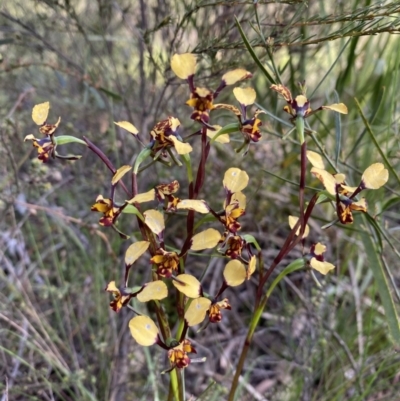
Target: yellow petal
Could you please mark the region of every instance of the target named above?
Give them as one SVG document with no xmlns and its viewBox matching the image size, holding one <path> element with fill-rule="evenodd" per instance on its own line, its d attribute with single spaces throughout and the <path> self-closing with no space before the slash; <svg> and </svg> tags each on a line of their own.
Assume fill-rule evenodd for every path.
<svg viewBox="0 0 400 401">
<path fill-rule="evenodd" d="M 34 141 L 38 141 L 37 140 L 33 134 L 31 134 L 27 135 L 24 139 L 24 142 L 28 140 Z"/>
<path fill-rule="evenodd" d="M 116 125 L 126 130 L 134 135 L 137 135 L 139 132 L 135 126 L 129 122 L 127 121 L 122 121 L 118 122 L 114 122 Z"/>
<path fill-rule="evenodd" d="M 336 267 L 332 264 L 328 262 L 318 261 L 315 257 L 311 259 L 310 264 L 311 267 L 319 272 L 324 275 L 325 275 L 331 270 L 335 268 Z"/>
<path fill-rule="evenodd" d="M 229 168 L 225 173 L 223 181 L 224 186 L 229 192 L 233 193 L 238 192 L 244 189 L 248 184 L 249 178 L 246 172 L 237 168 Z"/>
<path fill-rule="evenodd" d="M 160 300 L 166 298 L 168 295 L 168 290 L 166 284 L 161 280 L 156 280 L 156 281 L 146 284 L 143 290 L 137 295 L 137 299 L 141 302 L 147 302 L 151 300 Z"/>
<path fill-rule="evenodd" d="M 224 74 L 222 78 L 226 85 L 231 85 L 236 83 L 242 80 L 247 79 L 252 77 L 251 73 L 243 69 L 235 69 Z"/>
<path fill-rule="evenodd" d="M 322 255 L 326 250 L 326 246 L 320 243 L 317 243 L 314 248 L 314 254 L 320 256 L 318 255 Z"/>
<path fill-rule="evenodd" d="M 195 250 L 195 251 L 214 248 L 217 245 L 221 238 L 221 234 L 215 229 L 209 228 L 193 236 L 190 249 Z"/>
<path fill-rule="evenodd" d="M 191 76 L 194 75 L 196 66 L 196 58 L 193 54 L 189 53 L 183 54 L 176 54 L 172 57 L 171 62 L 171 67 L 173 71 L 178 77 L 182 79 L 186 79 Z"/>
<path fill-rule="evenodd" d="M 324 163 L 323 159 L 321 155 L 315 152 L 311 151 L 307 151 L 307 158 L 312 165 L 312 166 L 317 168 L 320 169 L 325 169 Z"/>
<path fill-rule="evenodd" d="M 184 316 L 189 326 L 189 327 L 197 325 L 204 321 L 207 312 L 211 304 L 211 300 L 207 298 L 203 297 L 196 298 L 191 303 Z"/>
<path fill-rule="evenodd" d="M 246 270 L 244 266 L 240 261 L 236 260 L 232 260 L 225 266 L 223 274 L 225 280 L 228 285 L 234 287 L 234 286 L 238 286 L 244 282 L 246 278 Z"/>
<path fill-rule="evenodd" d="M 136 203 L 142 203 L 154 200 L 155 198 L 155 191 L 156 190 L 152 189 L 151 190 L 145 193 L 139 194 L 137 194 L 134 198 L 130 199 L 127 203 L 131 204 Z"/>
<path fill-rule="evenodd" d="M 170 126 L 170 129 L 174 132 L 176 131 L 181 124 L 179 119 L 171 116 L 172 117 L 168 117 L 168 121 Z"/>
<path fill-rule="evenodd" d="M 250 260 L 249 263 L 246 274 L 246 278 L 248 281 L 254 272 L 255 272 L 256 268 L 256 257 L 257 256 L 253 255 Z"/>
<path fill-rule="evenodd" d="M 190 144 L 188 143 L 184 143 L 177 139 L 174 135 L 170 135 L 168 138 L 172 141 L 177 152 L 177 153 L 181 155 L 190 153 L 192 150 L 192 148 Z"/>
<path fill-rule="evenodd" d="M 209 208 L 207 204 L 204 200 L 196 200 L 184 199 L 186 200 L 181 200 L 177 205 L 177 209 L 185 209 L 197 211 L 198 213 L 205 214 L 209 213 Z"/>
<path fill-rule="evenodd" d="M 341 189 L 343 189 L 349 194 L 355 193 L 354 192 L 357 188 L 358 187 L 353 187 L 341 184 Z M 335 178 L 336 180 L 336 175 Z"/>
<path fill-rule="evenodd" d="M 351 204 L 351 210 L 361 211 L 366 212 L 367 210 L 367 203 L 365 198 L 361 198 L 360 200 Z"/>
<path fill-rule="evenodd" d="M 50 104 L 49 102 L 45 102 L 34 106 L 32 112 L 32 118 L 34 122 L 38 125 L 41 125 L 45 123 L 49 114 Z"/>
<path fill-rule="evenodd" d="M 290 228 L 293 229 L 293 228 L 296 224 L 299 219 L 298 217 L 293 216 L 289 215 L 288 219 Z M 305 230 L 302 238 L 306 238 L 308 236 L 309 232 L 309 228 L 308 223 L 305 228 Z M 300 231 L 300 226 L 296 232 L 296 235 L 299 235 Z"/>
<path fill-rule="evenodd" d="M 130 245 L 127 250 L 125 254 L 125 263 L 127 266 L 131 266 L 138 258 L 146 252 L 150 244 L 150 242 L 146 241 L 139 241 Z"/>
<path fill-rule="evenodd" d="M 237 99 L 239 103 L 245 106 L 251 105 L 255 102 L 256 98 L 256 94 L 255 90 L 251 87 L 242 88 L 238 87 L 237 87 L 232 90 L 236 99 Z"/>
<path fill-rule="evenodd" d="M 388 180 L 389 175 L 387 170 L 382 163 L 375 163 L 368 167 L 364 172 L 362 178 L 363 183 L 365 188 L 370 189 L 377 189 L 383 186 Z"/>
<path fill-rule="evenodd" d="M 297 95 L 295 99 L 297 104 L 297 107 L 301 108 L 301 107 L 305 106 L 305 105 L 308 101 L 309 100 L 305 97 L 307 96 L 301 95 Z"/>
<path fill-rule="evenodd" d="M 216 134 L 217 136 L 218 132 L 222 127 L 218 125 L 214 125 L 215 130 L 213 130 L 207 129 L 207 136 L 212 139 Z M 218 137 L 215 141 L 215 142 L 222 143 L 229 143 L 230 141 L 229 135 L 227 134 L 223 134 L 219 136 Z"/>
<path fill-rule="evenodd" d="M 114 185 L 119 181 L 120 181 L 125 174 L 130 171 L 132 167 L 128 165 L 124 165 L 117 170 L 112 178 L 111 182 L 113 186 Z"/>
<path fill-rule="evenodd" d="M 182 293 L 188 297 L 191 298 L 198 298 L 200 295 L 201 289 L 201 285 L 199 281 L 193 276 L 188 274 L 180 274 L 172 282 L 175 287 Z"/>
<path fill-rule="evenodd" d="M 337 103 L 330 105 L 326 106 L 322 106 L 322 109 L 326 109 L 334 111 L 340 113 L 344 114 L 348 114 L 348 110 L 346 105 L 342 103 Z"/>
<path fill-rule="evenodd" d="M 339 173 L 335 174 L 333 176 L 335 179 L 336 183 L 341 184 L 343 184 L 345 182 L 345 178 L 346 178 L 345 174 Z"/>
<path fill-rule="evenodd" d="M 156 325 L 152 319 L 147 316 L 137 316 L 132 318 L 129 323 L 129 327 L 131 334 L 138 344 L 144 346 L 150 346 L 156 343 L 159 333 L 158 329 Z"/>
<path fill-rule="evenodd" d="M 332 174 L 329 173 L 325 170 L 314 167 L 311 169 L 311 173 L 322 182 L 326 189 L 331 195 L 335 195 L 336 193 L 336 186 L 337 182 Z"/>
<path fill-rule="evenodd" d="M 105 289 L 105 291 L 110 292 L 114 293 L 112 292 L 120 293 L 120 291 L 117 287 L 115 283 L 115 281 L 111 281 L 111 283 L 110 281 Z"/>
<path fill-rule="evenodd" d="M 237 202 L 240 209 L 245 209 L 246 207 L 246 196 L 241 192 L 236 192 L 232 195 L 231 199 L 230 204 Z"/>
<path fill-rule="evenodd" d="M 145 219 L 145 223 L 150 229 L 150 230 L 158 236 L 163 232 L 165 228 L 165 224 L 163 214 L 156 210 L 152 209 L 144 212 Z"/>
</svg>

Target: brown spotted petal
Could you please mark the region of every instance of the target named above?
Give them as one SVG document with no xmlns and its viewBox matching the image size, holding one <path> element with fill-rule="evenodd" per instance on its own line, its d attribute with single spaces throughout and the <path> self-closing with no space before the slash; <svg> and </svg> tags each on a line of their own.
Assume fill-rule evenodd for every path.
<svg viewBox="0 0 400 401">
<path fill-rule="evenodd" d="M 258 128 L 262 125 L 262 121 L 256 117 L 262 112 L 260 111 L 261 112 L 256 112 L 256 113 L 253 119 L 249 120 L 247 120 L 242 124 L 241 131 L 247 141 L 257 142 L 259 141 L 261 137 L 260 128 Z"/>
<path fill-rule="evenodd" d="M 105 291 L 109 292 L 113 295 L 114 299 L 110 302 L 110 308 L 116 312 L 120 311 L 122 307 L 126 305 L 134 295 L 130 294 L 125 295 L 120 289 L 116 286 L 115 281 L 111 281 L 107 286 L 105 289 Z"/>
<path fill-rule="evenodd" d="M 173 181 L 167 184 L 160 184 L 155 187 L 155 188 L 157 192 L 157 197 L 161 200 L 165 199 L 165 195 L 170 195 L 175 193 L 179 190 L 180 186 L 179 182 L 176 180 Z"/>
<path fill-rule="evenodd" d="M 190 363 L 190 359 L 186 353 L 196 353 L 195 349 L 191 345 L 189 340 L 186 339 L 176 347 L 170 349 L 168 352 L 168 358 L 170 359 L 171 365 L 179 369 L 186 368 Z"/>
<path fill-rule="evenodd" d="M 353 223 L 354 219 L 352 213 L 354 211 L 358 211 L 367 212 L 367 204 L 365 198 L 363 198 L 359 201 L 356 202 L 349 198 L 338 194 L 337 197 L 337 202 L 336 206 L 338 218 L 342 224 L 349 224 Z"/>
<path fill-rule="evenodd" d="M 213 109 L 213 105 L 214 95 L 211 91 L 205 88 L 197 87 L 191 94 L 191 98 L 185 103 L 190 106 L 194 109 L 190 119 L 197 121 L 203 121 L 208 123 L 209 119 L 209 111 Z"/>
<path fill-rule="evenodd" d="M 229 237 L 226 244 L 227 244 L 227 249 L 226 247 L 225 255 L 231 258 L 232 259 L 236 259 L 240 257 L 244 246 L 245 242 L 241 237 L 237 235 L 232 235 L 234 236 Z"/>
<path fill-rule="evenodd" d="M 291 93 L 289 89 L 283 85 L 279 84 L 279 85 L 272 84 L 270 88 L 271 89 L 275 91 L 279 94 L 289 103 L 291 103 L 293 99 Z"/>
<path fill-rule="evenodd" d="M 159 276 L 168 278 L 172 276 L 178 269 L 179 263 L 179 258 L 176 252 L 168 252 L 161 248 L 159 248 L 154 256 L 149 261 L 157 266 L 157 273 Z"/>
<path fill-rule="evenodd" d="M 180 125 L 180 120 L 174 117 L 170 116 L 168 118 L 157 123 L 153 128 L 150 133 L 152 139 L 158 141 L 160 145 L 166 146 L 171 144 L 167 139 L 168 136 L 175 134 Z"/>
<path fill-rule="evenodd" d="M 50 138 L 46 137 L 46 138 L 39 139 L 35 138 L 31 133 L 30 135 L 26 136 L 24 140 L 24 141 L 29 140 L 31 140 L 33 145 L 37 150 L 38 154 L 38 159 L 45 163 L 49 160 L 50 156 L 54 156 L 55 147 Z"/>
<path fill-rule="evenodd" d="M 96 203 L 91 207 L 91 211 L 95 211 L 98 212 L 103 213 L 103 217 L 99 220 L 99 224 L 105 226 L 109 226 L 113 225 L 116 220 L 121 212 L 121 208 L 114 206 L 113 202 L 110 198 L 105 198 L 101 195 L 99 195 L 96 200 Z"/>
<path fill-rule="evenodd" d="M 39 128 L 40 133 L 44 135 L 49 136 L 53 135 L 56 130 L 58 127 L 61 121 L 61 120 L 60 116 L 58 120 L 55 124 L 48 124 L 46 123 Z"/>
<path fill-rule="evenodd" d="M 228 110 L 232 112 L 238 117 L 240 118 L 241 117 L 241 113 L 239 109 L 236 107 L 232 105 L 226 104 L 214 104 L 213 109 L 224 109 Z"/>
<path fill-rule="evenodd" d="M 210 322 L 215 323 L 219 323 L 222 319 L 222 315 L 221 310 L 224 309 L 231 310 L 231 306 L 227 298 L 226 298 L 222 300 L 222 301 L 214 303 L 210 306 L 209 313 L 209 318 Z"/>
</svg>

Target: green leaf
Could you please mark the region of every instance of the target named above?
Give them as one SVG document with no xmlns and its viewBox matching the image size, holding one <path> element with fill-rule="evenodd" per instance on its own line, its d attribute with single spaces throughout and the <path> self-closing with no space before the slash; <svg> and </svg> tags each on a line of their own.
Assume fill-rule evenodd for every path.
<svg viewBox="0 0 400 401">
<path fill-rule="evenodd" d="M 149 147 L 146 147 L 142 149 L 135 161 L 133 169 L 133 173 L 136 174 L 138 173 L 139 168 L 141 164 L 145 159 L 151 155 L 152 151 Z"/>
<path fill-rule="evenodd" d="M 250 54 L 253 59 L 258 66 L 266 77 L 272 84 L 276 84 L 276 82 L 270 74 L 266 69 L 255 53 L 243 30 L 242 29 L 240 24 L 237 18 L 235 17 L 236 24 L 238 28 L 240 34 L 246 47 Z"/>
<path fill-rule="evenodd" d="M 62 135 L 58 136 L 54 136 L 53 138 L 56 145 L 63 145 L 69 143 L 78 143 L 87 146 L 87 143 L 80 139 L 73 136 L 67 135 Z"/>
<path fill-rule="evenodd" d="M 140 211 L 134 206 L 129 204 L 123 208 L 122 213 L 133 214 L 140 218 L 143 222 L 144 220 L 144 218 Z"/>
<path fill-rule="evenodd" d="M 249 244 L 253 244 L 257 251 L 261 251 L 261 248 L 254 236 L 253 236 L 249 234 L 246 234 L 241 237 Z"/>
<path fill-rule="evenodd" d="M 267 292 L 266 293 L 266 297 L 269 298 L 272 292 L 277 285 L 284 277 L 293 272 L 297 270 L 299 270 L 303 268 L 305 263 L 303 258 L 299 258 L 289 264 L 275 279 L 271 284 Z"/>
<path fill-rule="evenodd" d="M 379 295 L 385 312 L 386 320 L 388 325 L 391 338 L 396 345 L 400 345 L 400 329 L 399 320 L 395 306 L 384 270 L 384 267 L 380 259 L 378 249 L 377 251 L 375 242 L 368 232 L 365 231 L 360 234 L 362 239 L 367 257 L 368 265 L 372 271 L 378 290 Z M 364 215 L 364 222 L 367 223 Z"/>
<path fill-rule="evenodd" d="M 233 123 L 231 123 L 221 128 L 218 132 L 210 141 L 211 144 L 220 136 L 224 134 L 238 132 L 240 131 L 240 124 L 237 122 Z"/>
<path fill-rule="evenodd" d="M 385 154 L 379 144 L 372 130 L 372 129 L 363 112 L 357 98 L 355 98 L 355 101 L 358 111 L 371 138 L 371 139 L 378 151 L 385 163 L 387 168 L 389 169 L 392 174 L 396 179 L 398 184 L 400 185 L 400 178 L 395 170 L 387 158 Z"/>
<path fill-rule="evenodd" d="M 100 87 L 99 90 L 106 94 L 108 96 L 114 99 L 115 100 L 121 101 L 123 100 L 122 96 L 107 89 L 102 87 Z"/>
<path fill-rule="evenodd" d="M 390 198 L 385 201 L 384 202 L 382 206 L 382 211 L 385 211 L 390 208 L 399 203 L 400 203 L 400 197 L 396 196 Z"/>
</svg>

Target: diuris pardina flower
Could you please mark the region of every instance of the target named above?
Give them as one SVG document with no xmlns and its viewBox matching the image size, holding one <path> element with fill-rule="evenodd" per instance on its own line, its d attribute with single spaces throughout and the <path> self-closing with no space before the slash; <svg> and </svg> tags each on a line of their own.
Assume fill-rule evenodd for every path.
<svg viewBox="0 0 400 401">
<path fill-rule="evenodd" d="M 253 77 L 251 73 L 243 69 L 238 69 L 227 72 L 223 76 L 220 84 L 216 90 L 212 91 L 206 88 L 198 87 L 194 86 L 194 76 L 196 68 L 196 58 L 193 54 L 187 53 L 185 54 L 175 54 L 171 60 L 171 67 L 173 71 L 179 78 L 187 80 L 191 94 L 190 99 L 185 103 L 194 109 L 191 115 L 191 119 L 197 121 L 210 128 L 209 121 L 209 113 L 214 107 L 213 103 L 223 88 L 229 85 L 232 85 L 242 80 Z"/>
<path fill-rule="evenodd" d="M 326 251 L 326 246 L 320 243 L 316 243 L 318 244 L 313 244 L 310 249 L 310 252 L 308 256 L 308 262 L 311 267 L 319 272 L 324 275 L 325 275 L 331 270 L 335 268 L 336 267 L 332 264 L 328 262 L 324 261 L 323 253 Z"/>
<path fill-rule="evenodd" d="M 190 359 L 187 353 L 196 353 L 196 351 L 189 340 L 185 339 L 177 345 L 168 351 L 168 357 L 170 361 L 172 367 L 175 367 L 179 369 L 186 368 L 190 363 Z"/>
<path fill-rule="evenodd" d="M 227 239 L 225 243 L 226 247 L 225 253 L 224 254 L 228 257 L 232 259 L 236 259 L 240 257 L 243 249 L 246 244 L 246 243 L 243 238 L 238 235 L 232 235 L 227 238 Z"/>
<path fill-rule="evenodd" d="M 208 312 L 210 322 L 215 323 L 219 323 L 222 319 L 222 315 L 221 310 L 224 309 L 231 310 L 231 306 L 227 298 L 222 299 L 224 300 L 218 302 L 212 303 Z"/>
<path fill-rule="evenodd" d="M 323 183 L 328 193 L 334 197 L 336 202 L 336 210 L 339 221 L 343 224 L 351 224 L 354 220 L 352 212 L 357 211 L 367 212 L 367 204 L 364 197 L 357 201 L 355 197 L 362 191 L 366 189 L 378 189 L 386 183 L 388 179 L 388 171 L 382 163 L 374 163 L 365 170 L 361 178 L 360 184 L 356 187 L 351 187 L 345 184 L 346 175 L 342 174 L 331 174 L 324 169 L 324 164 L 321 156 L 314 152 L 308 150 L 307 157 L 312 165 L 311 173 Z"/>
<path fill-rule="evenodd" d="M 54 134 L 58 127 L 61 121 L 60 116 L 55 124 L 50 124 L 47 122 L 50 106 L 50 102 L 46 102 L 34 106 L 32 112 L 32 119 L 39 127 L 39 132 L 46 137 L 39 139 L 32 134 L 25 136 L 24 141 L 30 140 L 35 148 L 37 148 L 38 154 L 38 159 L 44 163 L 48 162 L 50 157 L 71 160 L 77 160 L 82 156 L 70 155 L 65 156 L 61 155 L 56 151 L 57 143 L 54 137 Z"/>
<path fill-rule="evenodd" d="M 291 119 L 294 121 L 297 117 L 306 118 L 319 111 L 325 109 L 335 111 L 346 115 L 348 111 L 346 106 L 342 103 L 336 103 L 331 105 L 325 106 L 320 106 L 319 108 L 312 110 L 310 106 L 310 102 L 305 95 L 304 85 L 300 85 L 304 93 L 293 98 L 290 90 L 286 86 L 279 84 L 277 85 L 273 84 L 270 88 L 280 94 L 287 103 L 288 104 L 284 107 L 284 111 L 291 115 Z"/>
<path fill-rule="evenodd" d="M 163 152 L 169 148 L 175 148 L 178 154 L 186 154 L 191 152 L 192 148 L 190 144 L 182 142 L 182 138 L 178 134 L 178 130 L 180 126 L 180 122 L 177 118 L 173 117 L 168 117 L 168 118 L 157 123 L 153 128 L 150 133 L 152 142 L 152 149 L 155 154 L 159 152 Z"/>
<path fill-rule="evenodd" d="M 179 262 L 179 255 L 175 252 L 168 252 L 161 248 L 159 248 L 154 256 L 149 261 L 157 266 L 157 270 L 156 272 L 159 276 L 168 278 L 172 276 L 178 270 Z"/>
<path fill-rule="evenodd" d="M 99 221 L 99 224 L 106 227 L 114 225 L 118 217 L 121 213 L 125 204 L 121 206 L 117 206 L 112 199 L 108 198 L 104 198 L 100 194 L 96 199 L 96 203 L 91 207 L 91 211 L 99 212 L 103 214 Z"/>
<path fill-rule="evenodd" d="M 105 289 L 105 291 L 109 292 L 113 295 L 114 299 L 110 303 L 110 308 L 116 312 L 119 312 L 121 308 L 127 305 L 132 298 L 136 297 L 139 302 L 148 302 L 152 300 L 162 300 L 168 296 L 168 290 L 166 284 L 160 280 L 156 280 L 137 287 L 132 288 L 124 287 L 119 289 L 116 285 L 114 280 L 110 282 Z"/>
<path fill-rule="evenodd" d="M 215 104 L 213 109 L 225 109 L 233 112 L 237 116 L 239 123 L 239 129 L 245 140 L 244 145 L 247 145 L 251 142 L 258 142 L 261 137 L 260 129 L 259 128 L 262 124 L 262 123 L 258 116 L 263 111 L 257 110 L 252 118 L 247 118 L 247 108 L 255 103 L 256 93 L 254 89 L 250 87 L 242 88 L 236 86 L 233 91 L 235 97 L 240 105 L 240 111 L 237 107 L 227 104 Z"/>
<path fill-rule="evenodd" d="M 138 344 L 144 346 L 150 346 L 154 344 L 157 344 L 167 351 L 168 349 L 168 357 L 170 361 L 171 368 L 166 371 L 169 371 L 175 368 L 181 369 L 185 368 L 190 364 L 191 360 L 187 354 L 197 352 L 188 339 L 183 339 L 179 341 L 173 340 L 170 346 L 168 346 L 161 341 L 158 328 L 152 319 L 147 316 L 136 316 L 130 320 L 129 325 L 131 334 Z"/>
<path fill-rule="evenodd" d="M 151 149 L 154 159 L 157 159 L 161 155 L 165 158 L 169 149 L 174 148 L 179 155 L 189 154 L 192 150 L 191 145 L 183 142 L 178 132 L 180 125 L 180 120 L 171 116 L 166 119 L 159 122 L 154 126 L 150 132 L 150 143 L 147 147 Z M 119 122 L 115 122 L 115 124 L 129 132 L 138 139 L 139 133 L 138 129 L 134 125 L 127 121 L 121 121 Z"/>
<path fill-rule="evenodd" d="M 226 198 L 224 202 L 224 213 L 220 218 L 220 220 L 228 231 L 234 234 L 241 228 L 240 223 L 236 220 L 245 213 L 246 201 L 246 196 L 240 191 L 248 185 L 249 178 L 246 172 L 237 168 L 229 168 L 224 175 L 223 183 L 226 193 Z"/>
<path fill-rule="evenodd" d="M 217 302 L 216 300 L 212 301 L 205 297 L 200 297 L 193 300 L 186 311 L 184 316 L 187 324 L 190 327 L 200 324 L 204 321 L 207 316 L 208 316 L 210 323 L 219 323 L 222 319 L 222 309 L 230 310 L 231 306 L 227 298 L 225 298 L 221 301 Z"/>
<path fill-rule="evenodd" d="M 104 291 L 110 292 L 113 296 L 114 299 L 110 302 L 110 308 L 116 312 L 119 312 L 122 307 L 128 304 L 130 300 L 135 295 L 131 294 L 126 294 L 120 289 L 116 286 L 115 281 L 111 281 L 107 286 Z"/>
</svg>

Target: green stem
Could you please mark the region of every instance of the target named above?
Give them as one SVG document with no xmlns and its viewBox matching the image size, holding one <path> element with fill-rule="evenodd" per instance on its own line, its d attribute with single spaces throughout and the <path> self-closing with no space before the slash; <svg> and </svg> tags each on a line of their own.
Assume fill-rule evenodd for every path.
<svg viewBox="0 0 400 401">
<path fill-rule="evenodd" d="M 175 400 L 176 401 L 183 401 L 183 399 L 179 390 L 179 386 L 178 375 L 177 369 L 175 367 L 170 373 L 170 386 L 169 390 L 168 401 L 173 401 L 174 398 Z"/>
<path fill-rule="evenodd" d="M 264 296 L 259 304 L 256 308 L 253 314 L 248 331 L 237 366 L 228 397 L 228 401 L 234 401 L 239 381 L 240 376 L 243 369 L 246 358 L 250 347 L 256 327 L 257 327 L 263 311 L 267 302 L 268 298 L 267 296 Z"/>
<path fill-rule="evenodd" d="M 244 343 L 233 381 L 231 387 L 228 400 L 233 401 L 235 396 L 241 372 L 242 372 L 249 348 L 252 341 L 255 330 L 260 320 L 262 313 L 271 294 L 274 289 L 279 282 L 287 275 L 291 273 L 304 267 L 304 262 L 303 258 L 299 258 L 288 265 L 278 276 L 272 283 L 270 287 L 261 300 L 259 304 L 254 311 L 247 335 Z"/>
</svg>

